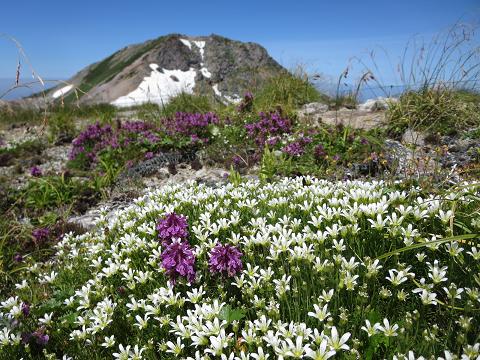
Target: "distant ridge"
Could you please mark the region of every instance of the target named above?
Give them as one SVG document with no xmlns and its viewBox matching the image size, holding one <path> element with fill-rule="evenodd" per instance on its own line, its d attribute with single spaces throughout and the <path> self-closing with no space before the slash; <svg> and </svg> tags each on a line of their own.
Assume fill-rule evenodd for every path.
<svg viewBox="0 0 480 360">
<path fill-rule="evenodd" d="M 163 104 L 167 103 L 171 97 L 181 92 L 204 94 L 210 94 L 225 102 L 238 102 L 245 91 L 260 85 L 267 79 L 286 71 L 268 53 L 263 47 L 255 43 L 235 41 L 218 35 L 202 36 L 189 36 L 178 34 L 171 34 L 139 44 L 129 45 L 106 58 L 83 69 L 63 84 L 55 87 L 47 92 L 47 98 L 55 101 L 61 99 L 66 102 L 75 101 L 86 104 L 101 103 L 110 103 L 120 107 L 136 105 L 148 102 Z M 40 101 L 40 97 L 31 97 L 29 101 Z"/>
</svg>

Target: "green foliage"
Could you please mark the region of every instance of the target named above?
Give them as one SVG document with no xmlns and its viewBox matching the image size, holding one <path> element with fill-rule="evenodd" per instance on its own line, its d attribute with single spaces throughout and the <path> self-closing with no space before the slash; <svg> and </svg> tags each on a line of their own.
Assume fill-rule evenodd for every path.
<svg viewBox="0 0 480 360">
<path fill-rule="evenodd" d="M 329 108 L 337 110 L 343 107 L 350 109 L 355 109 L 358 104 L 358 102 L 357 98 L 354 94 L 351 94 L 347 95 L 338 95 L 329 102 Z"/>
<path fill-rule="evenodd" d="M 54 142 L 60 139 L 64 141 L 71 141 L 77 134 L 77 132 L 72 114 L 67 111 L 59 111 L 51 115 L 48 120 L 48 126 L 49 138 L 50 142 Z"/>
<path fill-rule="evenodd" d="M 301 71 L 294 73 L 286 72 L 280 75 L 274 77 L 267 80 L 264 86 L 255 92 L 254 105 L 255 112 L 277 110 L 275 109 L 280 108 L 288 114 L 292 114 L 297 109 L 304 104 L 312 102 L 327 102 L 328 97 L 318 92 L 312 84 L 308 80 L 307 74 Z"/>
<path fill-rule="evenodd" d="M 160 107 L 162 117 L 171 117 L 177 112 L 205 113 L 214 110 L 214 107 L 210 98 L 204 95 L 200 95 L 190 94 L 183 92 L 174 97 L 164 106 Z"/>
<path fill-rule="evenodd" d="M 37 109 L 30 108 L 16 107 L 4 106 L 0 106 L 0 128 L 8 126 L 14 124 L 20 124 L 24 123 L 29 124 L 36 124 L 42 122 L 45 117 L 45 112 Z"/>
<path fill-rule="evenodd" d="M 465 92 L 457 92 L 453 90 L 445 88 L 426 88 L 418 91 L 408 91 L 401 95 L 398 102 L 392 102 L 387 112 L 387 117 L 389 121 L 388 130 L 390 134 L 399 137 L 408 128 L 419 130 L 434 134 L 438 133 L 442 135 L 451 135 L 470 128 L 480 126 L 480 104 L 465 100 L 467 96 Z"/>
<path fill-rule="evenodd" d="M 233 168 L 233 166 L 230 167 L 229 177 L 228 177 L 230 182 L 235 186 L 239 186 L 242 182 L 242 178 L 240 173 Z"/>
<path fill-rule="evenodd" d="M 26 187 L 22 192 L 21 197 L 26 208 L 34 210 L 39 210 L 54 209 L 58 207 L 71 205 L 76 197 L 86 185 L 77 180 L 75 180 L 63 174 L 59 176 L 48 176 L 37 178 L 32 178 L 28 183 Z"/>
<path fill-rule="evenodd" d="M 219 314 L 219 319 L 224 320 L 229 324 L 230 324 L 234 321 L 238 321 L 242 320 L 245 316 L 246 315 L 244 310 L 242 309 L 233 308 L 229 305 L 223 307 Z"/>
<path fill-rule="evenodd" d="M 275 179 L 276 176 L 282 174 L 287 174 L 291 173 L 291 160 L 287 158 L 284 154 L 280 152 L 276 152 L 272 151 L 266 146 L 263 153 L 259 174 L 259 177 L 262 182 L 269 182 Z"/>
<path fill-rule="evenodd" d="M 66 107 L 66 111 L 71 114 L 72 117 L 76 119 L 86 119 L 98 121 L 101 123 L 108 123 L 112 122 L 116 115 L 118 111 L 116 107 L 110 104 L 106 103 L 99 103 L 101 104 L 73 106 Z"/>
<path fill-rule="evenodd" d="M 95 86 L 101 83 L 110 81 L 113 77 L 136 60 L 156 46 L 164 39 L 162 37 L 155 40 L 151 41 L 140 47 L 127 58 L 120 60 L 117 57 L 123 50 L 118 51 L 102 61 L 92 66 L 79 87 L 79 88 L 82 91 L 78 93 L 79 98 L 89 91 Z M 73 102 L 76 98 L 75 94 L 71 93 L 64 99 L 66 103 Z"/>
</svg>

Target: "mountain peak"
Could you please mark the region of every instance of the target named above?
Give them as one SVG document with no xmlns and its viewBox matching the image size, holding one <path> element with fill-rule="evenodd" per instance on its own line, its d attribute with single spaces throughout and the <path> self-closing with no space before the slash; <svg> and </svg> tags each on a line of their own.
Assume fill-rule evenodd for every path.
<svg viewBox="0 0 480 360">
<path fill-rule="evenodd" d="M 206 94 L 210 93 L 224 102 L 237 102 L 245 91 L 259 85 L 268 78 L 285 71 L 268 53 L 263 47 L 255 43 L 232 40 L 215 34 L 204 36 L 195 36 L 179 34 L 169 34 L 143 43 L 130 45 L 118 51 L 101 61 L 88 66 L 82 70 L 64 84 L 49 91 L 48 96 L 54 99 L 64 97 L 66 101 L 75 100 L 78 95 L 81 103 L 111 103 L 117 106 L 130 106 L 150 102 L 164 104 L 180 92 Z M 74 89 L 81 90 L 75 93 Z"/>
</svg>

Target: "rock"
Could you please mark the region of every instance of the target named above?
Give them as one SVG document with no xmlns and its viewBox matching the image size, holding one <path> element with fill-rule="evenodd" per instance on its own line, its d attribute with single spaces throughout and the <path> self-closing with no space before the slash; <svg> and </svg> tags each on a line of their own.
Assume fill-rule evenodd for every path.
<svg viewBox="0 0 480 360">
<path fill-rule="evenodd" d="M 365 102 L 365 103 L 357 105 L 357 109 L 361 111 L 373 112 L 383 110 L 387 110 L 389 106 L 389 102 L 394 102 L 398 100 L 394 98 L 387 98 L 379 97 L 376 99 L 370 99 Z"/>
<path fill-rule="evenodd" d="M 442 165 L 447 168 L 450 168 L 456 166 L 460 168 L 467 167 L 472 164 L 479 163 L 480 153 L 480 139 L 464 138 L 457 136 L 446 136 L 442 138 L 442 143 L 446 148 L 447 151 L 445 155 L 441 160 Z"/>
<path fill-rule="evenodd" d="M 323 103 L 315 102 L 313 103 L 309 103 L 304 105 L 298 112 L 299 116 L 314 115 L 322 114 L 328 111 L 329 109 L 328 105 Z"/>
<path fill-rule="evenodd" d="M 383 126 L 385 118 L 384 113 L 380 111 L 371 113 L 354 109 L 343 108 L 336 110 L 329 110 L 328 105 L 320 103 L 310 103 L 303 106 L 297 113 L 300 121 L 316 126 L 321 124 L 325 124 L 334 126 L 340 124 L 358 129 L 369 129 Z"/>
<path fill-rule="evenodd" d="M 124 183 L 114 189 L 115 194 L 111 196 L 109 200 L 99 203 L 84 214 L 71 217 L 66 221 L 77 224 L 88 230 L 93 229 L 100 218 L 102 211 L 107 213 L 107 221 L 115 216 L 116 211 L 126 207 L 132 202 L 134 197 L 138 197 L 150 190 L 152 188 L 159 188 L 171 183 L 177 184 L 185 183 L 193 180 L 200 184 L 203 184 L 210 187 L 216 187 L 227 182 L 225 175 L 228 171 L 218 168 L 203 168 L 197 171 L 188 168 L 184 169 L 179 169 L 175 175 L 169 175 L 166 168 L 161 169 L 157 172 L 158 176 L 155 175 L 142 179 L 144 186 L 142 191 L 138 193 L 138 183 Z"/>
<path fill-rule="evenodd" d="M 409 128 L 405 132 L 402 137 L 402 142 L 403 144 L 412 145 L 419 147 L 424 146 L 425 144 L 425 135 L 419 132 Z"/>
</svg>

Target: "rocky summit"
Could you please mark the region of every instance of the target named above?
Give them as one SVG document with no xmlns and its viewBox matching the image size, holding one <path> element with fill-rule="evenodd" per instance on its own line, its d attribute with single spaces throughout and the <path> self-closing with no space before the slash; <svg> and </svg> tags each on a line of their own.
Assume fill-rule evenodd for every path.
<svg viewBox="0 0 480 360">
<path fill-rule="evenodd" d="M 150 102 L 165 104 L 172 97 L 182 92 L 204 94 L 211 94 L 223 102 L 237 102 L 246 90 L 259 85 L 267 79 L 285 71 L 267 52 L 263 47 L 255 43 L 235 41 L 217 35 L 203 36 L 188 36 L 177 34 L 170 34 L 144 43 L 127 46 L 99 62 L 89 65 L 64 83 L 48 91 L 47 96 L 51 100 L 78 101 L 83 104 L 110 103 L 120 107 L 130 106 Z"/>
</svg>

